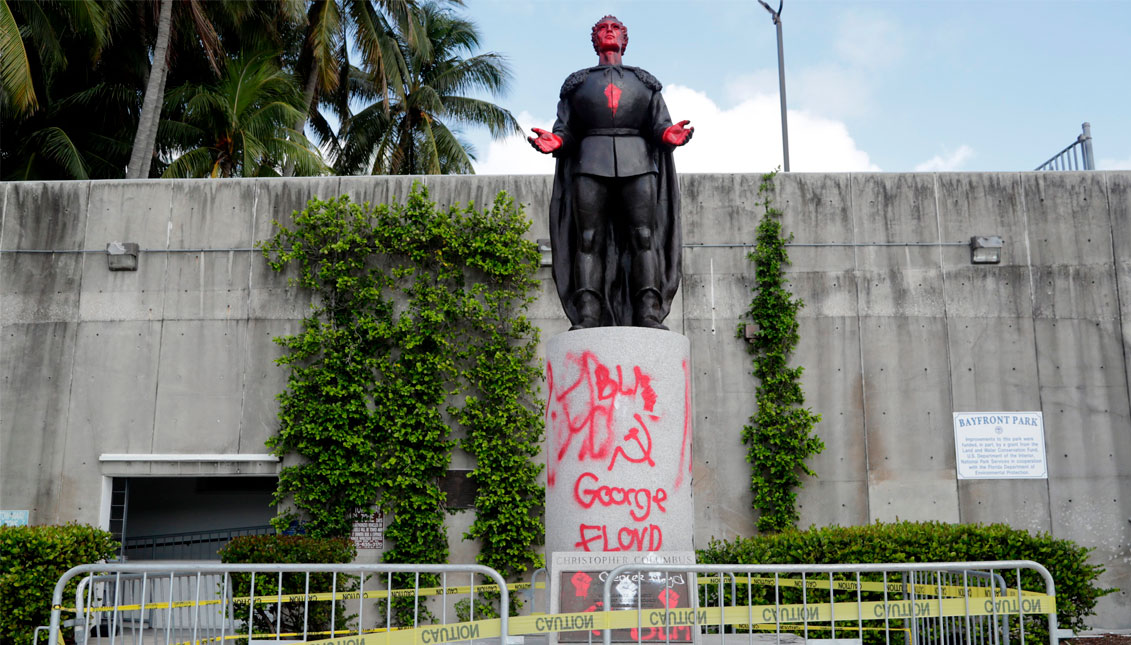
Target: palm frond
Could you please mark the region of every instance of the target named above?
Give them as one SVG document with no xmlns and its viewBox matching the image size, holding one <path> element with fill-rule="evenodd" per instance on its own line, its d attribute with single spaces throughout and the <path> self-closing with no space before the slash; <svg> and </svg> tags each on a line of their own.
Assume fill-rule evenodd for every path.
<svg viewBox="0 0 1131 645">
<path fill-rule="evenodd" d="M 499 138 L 524 133 L 513 115 L 507 110 L 485 100 L 459 96 L 448 96 L 443 98 L 444 106 L 443 113 L 459 122 L 466 125 L 487 127 L 494 138 Z"/>
<path fill-rule="evenodd" d="M 50 74 L 66 67 L 66 58 L 57 28 L 45 11 L 43 4 L 36 2 L 21 2 L 17 4 L 23 19 L 19 34 L 33 45 L 39 58 L 45 74 Z"/>
<path fill-rule="evenodd" d="M 102 4 L 93 0 L 74 0 L 70 2 L 61 3 L 60 7 L 67 17 L 69 23 L 77 32 L 89 36 L 93 42 L 92 56 L 96 56 L 105 44 L 109 36 L 109 17 Z"/>
<path fill-rule="evenodd" d="M 89 175 L 87 165 L 79 151 L 68 134 L 59 127 L 48 127 L 33 134 L 29 139 L 30 144 L 38 147 L 43 156 L 65 170 L 71 179 L 88 179 Z"/>
<path fill-rule="evenodd" d="M 176 158 L 164 171 L 161 176 L 165 178 L 201 178 L 210 176 L 214 163 L 213 152 L 210 148 L 200 147 L 188 151 Z"/>
<path fill-rule="evenodd" d="M 34 88 L 31 69 L 18 25 L 8 5 L 8 0 L 0 0 L 0 87 L 3 91 L 4 97 L 17 115 L 29 113 L 37 109 L 38 103 Z"/>
<path fill-rule="evenodd" d="M 468 143 L 461 141 L 442 121 L 434 121 L 431 125 L 438 157 L 440 161 L 440 172 L 446 174 L 473 174 L 474 170 L 471 162 L 475 159 L 474 148 Z"/>
<path fill-rule="evenodd" d="M 308 32 L 306 43 L 311 59 L 310 63 L 315 69 L 318 80 L 318 89 L 324 92 L 332 91 L 338 85 L 340 63 L 337 54 L 345 40 L 339 6 L 337 0 L 318 0 L 311 4 L 308 14 Z"/>
<path fill-rule="evenodd" d="M 485 90 L 494 96 L 502 93 L 513 79 L 513 75 L 504 56 L 492 52 L 479 55 L 460 61 L 444 70 L 434 78 L 432 84 L 440 91 L 445 93 L 460 94 L 466 93 L 470 90 Z"/>
</svg>

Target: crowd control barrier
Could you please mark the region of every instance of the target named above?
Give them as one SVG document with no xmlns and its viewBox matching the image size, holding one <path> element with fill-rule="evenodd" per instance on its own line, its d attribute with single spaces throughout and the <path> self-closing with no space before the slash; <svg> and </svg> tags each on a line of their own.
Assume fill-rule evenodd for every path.
<svg viewBox="0 0 1131 645">
<path fill-rule="evenodd" d="M 365 564 L 232 564 L 180 562 L 175 564 L 139 564 L 117 563 L 83 565 L 68 570 L 54 586 L 48 645 L 63 645 L 57 638 L 65 621 L 73 627 L 77 645 L 201 645 L 205 643 L 312 642 L 323 640 L 359 645 L 378 634 L 397 634 L 400 641 L 411 635 L 421 643 L 441 643 L 478 637 L 485 622 L 497 634 L 506 633 L 508 617 L 482 621 L 498 612 L 485 607 L 484 598 L 506 608 L 510 590 L 496 570 L 477 565 Z M 63 607 L 63 591 L 69 581 L 80 576 L 72 607 Z"/>
<path fill-rule="evenodd" d="M 1058 644 L 1054 584 L 1050 573 L 1041 564 L 1030 561 L 1000 561 L 990 562 L 823 565 L 682 565 L 626 564 L 611 570 L 603 583 L 603 607 L 625 607 L 625 601 L 617 595 L 632 591 L 631 581 L 644 579 L 671 580 L 680 574 L 695 577 L 699 590 L 693 607 L 646 608 L 643 594 L 636 594 L 636 622 L 630 635 L 642 642 L 686 642 L 685 634 L 696 633 L 720 643 L 739 643 L 735 635 L 773 635 L 780 644 L 782 635 L 800 635 L 806 642 L 812 639 L 907 645 L 1009 645 L 1011 636 L 1023 645 L 1027 628 L 1032 633 L 1035 621 L 1044 619 L 1050 645 Z M 611 642 L 610 631 L 603 634 L 605 645 Z"/>
<path fill-rule="evenodd" d="M 1022 645 L 1045 641 L 1057 645 L 1056 599 L 1052 577 L 1042 565 L 1030 561 L 830 565 L 683 565 L 652 563 L 624 565 L 593 575 L 595 587 L 603 596 L 585 611 L 552 614 L 526 602 L 527 615 L 496 617 L 496 608 L 508 606 L 512 593 L 546 587 L 542 570 L 529 583 L 506 583 L 497 571 L 478 565 L 236 564 L 197 563 L 84 565 L 70 570 L 56 583 L 50 626 L 45 628 L 51 645 L 59 645 L 60 626 L 73 627 L 76 645 L 208 645 L 306 642 L 319 645 L 391 645 L 583 643 L 591 645 L 627 642 L 646 645 Z M 68 582 L 79 579 L 73 606 L 63 607 L 63 591 Z"/>
</svg>

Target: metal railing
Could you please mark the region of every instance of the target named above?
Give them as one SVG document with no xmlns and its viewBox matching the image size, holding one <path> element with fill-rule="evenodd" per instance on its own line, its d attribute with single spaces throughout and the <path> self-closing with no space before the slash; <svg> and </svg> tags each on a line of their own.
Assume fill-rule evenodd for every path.
<svg viewBox="0 0 1131 645">
<path fill-rule="evenodd" d="M 501 645 L 508 628 L 507 612 L 500 612 L 496 634 L 484 629 L 477 619 L 497 613 L 484 608 L 482 593 L 490 593 L 503 608 L 509 606 L 509 592 L 500 573 L 479 565 L 347 564 L 225 564 L 196 562 L 169 564 L 114 563 L 83 565 L 70 569 L 55 583 L 48 645 L 61 645 L 57 639 L 64 621 L 63 592 L 69 581 L 80 577 L 73 605 L 75 640 L 80 645 L 203 643 L 316 640 L 331 638 L 359 637 L 403 629 L 418 629 L 423 643 L 498 637 Z"/>
<path fill-rule="evenodd" d="M 123 543 L 122 554 L 125 560 L 219 560 L 217 552 L 237 536 L 260 535 L 273 535 L 277 532 L 271 525 L 259 526 L 131 537 L 127 536 Z"/>
<path fill-rule="evenodd" d="M 1095 170 L 1091 136 L 1089 123 L 1085 121 L 1082 125 L 1082 132 L 1074 142 L 1034 169 L 1038 171 Z"/>
<path fill-rule="evenodd" d="M 603 607 L 635 609 L 636 629 L 631 631 L 632 641 L 690 642 L 690 633 L 700 633 L 699 645 L 738 643 L 736 639 L 752 642 L 768 637 L 780 644 L 784 638 L 847 640 L 889 645 L 894 641 L 912 645 L 1008 645 L 1012 634 L 1023 644 L 1042 616 L 1046 619 L 1049 645 L 1058 645 L 1054 583 L 1045 567 L 1033 561 L 1001 561 L 995 562 L 819 565 L 664 565 L 641 563 L 622 565 L 610 571 L 603 585 Z M 696 577 L 697 593 L 673 606 L 661 598 L 649 606 L 632 581 L 641 579 L 672 580 L 678 575 Z M 631 597 L 629 603 L 614 601 L 614 593 Z M 612 630 L 604 631 L 604 645 L 612 643 Z M 672 626 L 691 626 L 686 633 Z"/>
<path fill-rule="evenodd" d="M 73 626 L 77 645 L 217 644 L 313 641 L 327 645 L 396 645 L 505 642 L 509 636 L 558 634 L 558 642 L 599 643 L 617 642 L 712 645 L 801 643 L 810 639 L 843 645 L 1025 645 L 1048 639 L 1049 645 L 1058 645 L 1055 591 L 1050 573 L 1031 560 L 993 562 L 817 565 L 688 565 L 641 563 L 620 566 L 601 574 L 603 601 L 579 613 L 535 614 L 507 619 L 511 590 L 537 587 L 534 581 L 507 586 L 500 573 L 479 565 L 343 564 L 95 564 L 72 568 L 55 585 L 50 626 L 49 645 L 58 645 L 61 625 Z M 62 607 L 64 587 L 78 579 L 73 608 Z M 64 623 L 63 612 L 75 615 Z"/>
</svg>

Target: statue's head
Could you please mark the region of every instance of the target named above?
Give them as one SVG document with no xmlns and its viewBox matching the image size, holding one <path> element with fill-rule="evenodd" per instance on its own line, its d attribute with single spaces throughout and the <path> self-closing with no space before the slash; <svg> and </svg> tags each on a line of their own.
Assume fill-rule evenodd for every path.
<svg viewBox="0 0 1131 645">
<path fill-rule="evenodd" d="M 628 39 L 627 27 L 617 18 L 612 15 L 605 15 L 591 29 L 591 39 L 595 53 L 599 54 L 603 50 L 611 49 L 614 45 L 619 47 L 619 53 L 623 54 L 627 47 Z"/>
</svg>

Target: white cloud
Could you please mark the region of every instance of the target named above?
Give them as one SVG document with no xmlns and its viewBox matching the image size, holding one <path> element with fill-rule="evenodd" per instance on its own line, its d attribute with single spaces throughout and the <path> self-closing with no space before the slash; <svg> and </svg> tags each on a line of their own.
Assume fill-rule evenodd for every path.
<svg viewBox="0 0 1131 645">
<path fill-rule="evenodd" d="M 786 82 L 787 102 L 792 109 L 801 109 L 839 118 L 865 116 L 873 106 L 871 84 L 866 75 L 839 64 L 824 64 L 806 67 L 787 75 Z M 778 100 L 779 82 L 777 71 L 766 68 L 727 80 L 725 97 L 731 105 L 764 96 Z"/>
<path fill-rule="evenodd" d="M 930 159 L 918 164 L 914 168 L 914 172 L 927 172 L 950 171 L 961 170 L 963 165 L 975 155 L 974 150 L 969 146 L 964 144 L 952 152 L 944 151 L 941 155 L 936 155 Z"/>
<path fill-rule="evenodd" d="M 1131 156 L 1123 159 L 1109 158 L 1102 158 L 1096 161 L 1097 170 L 1131 170 Z"/>
<path fill-rule="evenodd" d="M 514 136 L 499 140 L 491 140 L 484 155 L 480 155 L 480 160 L 473 164 L 477 174 L 499 174 L 510 175 L 533 174 L 552 174 L 554 170 L 554 161 L 551 156 L 542 154 L 533 149 L 525 137 L 532 136 L 531 128 L 536 127 L 547 130 L 551 129 L 554 120 L 540 119 L 523 110 L 515 117 L 525 133 L 523 136 Z"/>
<path fill-rule="evenodd" d="M 723 109 L 704 93 L 678 85 L 668 85 L 663 92 L 673 120 L 689 119 L 695 130 L 693 141 L 675 152 L 676 167 L 680 173 L 757 173 L 769 171 L 782 164 L 780 118 L 780 106 L 776 94 L 756 93 L 731 108 Z M 879 171 L 865 152 L 857 148 L 844 123 L 804 110 L 789 110 L 789 124 L 791 171 L 811 172 L 830 171 Z M 553 158 L 537 154 L 524 138 L 513 137 L 502 141 L 492 141 L 476 168 L 477 174 L 549 174 L 553 172 Z M 549 130 L 552 123 L 523 112 L 516 117 L 527 132 L 531 126 Z"/>
<path fill-rule="evenodd" d="M 782 164 L 780 105 L 776 93 L 756 95 L 729 109 L 722 109 L 702 92 L 677 85 L 669 85 L 663 92 L 673 120 L 689 119 L 696 129 L 692 142 L 676 151 L 676 166 L 681 173 L 709 173 L 766 172 Z M 805 111 L 789 110 L 788 118 L 791 171 L 813 172 L 820 171 L 875 171 L 880 169 L 869 160 L 867 153 L 858 149 L 843 123 Z"/>
<path fill-rule="evenodd" d="M 729 78 L 726 84 L 726 99 L 731 103 L 738 103 L 764 95 L 776 96 L 779 88 L 779 80 L 776 69 L 765 68 L 757 70 L 751 73 L 739 75 Z M 790 95 L 789 78 L 787 78 L 787 99 Z"/>
</svg>

